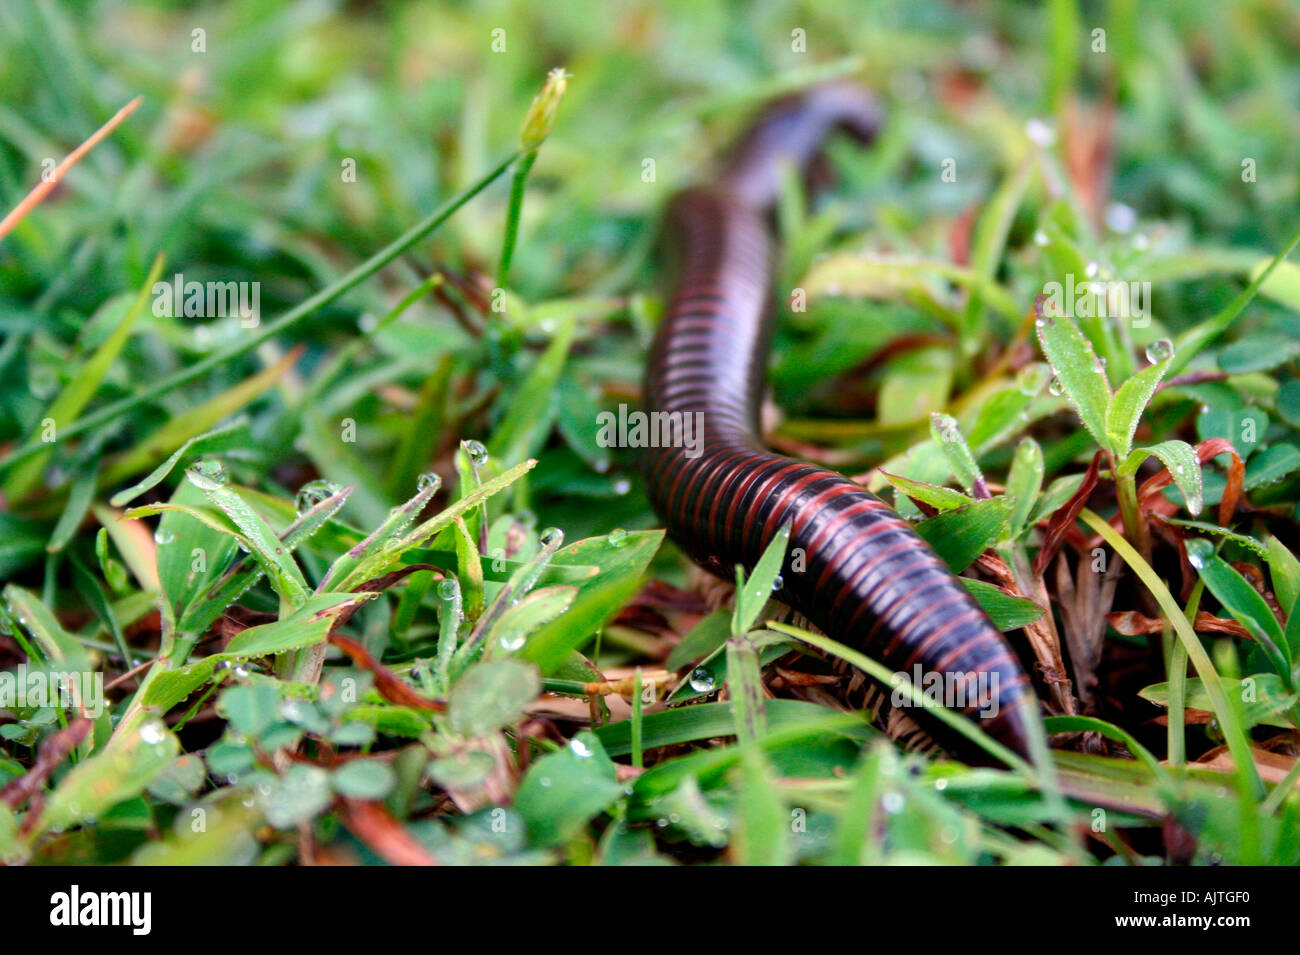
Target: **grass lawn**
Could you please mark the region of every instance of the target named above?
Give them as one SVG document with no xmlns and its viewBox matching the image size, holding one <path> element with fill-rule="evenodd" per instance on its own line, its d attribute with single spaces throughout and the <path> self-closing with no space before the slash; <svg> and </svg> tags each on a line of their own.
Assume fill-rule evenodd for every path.
<svg viewBox="0 0 1300 955">
<path fill-rule="evenodd" d="M 1300 850 L 1300 265 L 1287 259 L 1300 239 L 1300 7 L 1288 2 L 992 2 L 540 3 L 0 0 L 0 216 L 20 206 L 0 245 L 0 861 L 29 864 L 571 863 L 1296 864 Z M 1032 673 L 1043 719 L 1029 758 L 1007 760 L 974 723 L 970 763 L 901 742 L 862 706 L 856 667 L 888 681 L 889 671 L 766 601 L 784 554 L 754 567 L 738 599 L 665 538 L 632 451 L 600 439 L 601 414 L 639 405 L 647 349 L 669 289 L 659 221 L 672 193 L 709 177 L 717 155 L 772 98 L 846 77 L 875 93 L 886 117 L 876 143 L 829 142 L 821 189 L 788 176 L 777 207 L 768 443 L 854 477 L 911 519 L 964 579 Z M 138 96 L 143 99 L 70 165 L 58 164 Z"/>
</svg>

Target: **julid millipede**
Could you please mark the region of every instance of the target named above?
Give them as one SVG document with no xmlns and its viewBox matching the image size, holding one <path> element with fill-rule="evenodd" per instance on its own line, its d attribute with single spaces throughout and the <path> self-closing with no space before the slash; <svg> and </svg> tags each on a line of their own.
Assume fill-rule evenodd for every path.
<svg viewBox="0 0 1300 955">
<path fill-rule="evenodd" d="M 698 564 L 726 579 L 738 563 L 750 570 L 780 527 L 791 522 L 790 550 L 801 549 L 806 562 L 802 572 L 784 572 L 780 597 L 829 634 L 906 674 L 919 664 L 924 672 L 969 679 L 981 676 L 998 691 L 996 715 L 982 719 L 983 728 L 1018 753 L 1027 752 L 1026 720 L 1036 719 L 1032 687 L 1012 648 L 943 562 L 905 521 L 874 496 L 837 473 L 766 451 L 759 436 L 758 417 L 772 317 L 770 236 L 765 216 L 775 202 L 784 165 L 807 166 L 830 133 L 840 129 L 866 143 L 879 125 L 872 99 L 853 85 L 833 84 L 781 101 L 766 111 L 742 140 L 715 183 L 680 192 L 667 211 L 666 244 L 680 259 L 678 276 L 647 363 L 645 399 L 647 411 L 693 415 L 703 426 L 703 443 L 690 450 L 680 446 L 649 449 L 644 464 L 650 498 L 672 536 Z M 964 711 L 973 718 L 980 704 L 971 702 Z"/>
</svg>

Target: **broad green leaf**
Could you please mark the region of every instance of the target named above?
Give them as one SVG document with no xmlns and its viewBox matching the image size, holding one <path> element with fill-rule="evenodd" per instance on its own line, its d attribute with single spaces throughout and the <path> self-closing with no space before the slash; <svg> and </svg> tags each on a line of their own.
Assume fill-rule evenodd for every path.
<svg viewBox="0 0 1300 955">
<path fill-rule="evenodd" d="M 191 753 L 186 753 L 179 756 L 149 784 L 146 791 L 157 798 L 174 806 L 183 806 L 190 802 L 205 782 L 206 772 L 203 762 L 198 756 Z"/>
<path fill-rule="evenodd" d="M 827 711 L 819 707 L 822 715 L 815 719 L 802 720 L 780 728 L 769 727 L 769 732 L 758 744 L 778 767 L 787 766 L 792 776 L 836 778 L 855 762 L 863 741 L 879 737 L 879 733 L 863 720 L 861 714 L 845 713 L 826 715 Z M 669 792 L 692 774 L 704 787 L 719 782 L 740 759 L 741 746 L 726 746 L 702 750 L 658 764 L 636 779 L 633 799 L 643 804 Z"/>
<path fill-rule="evenodd" d="M 189 611 L 220 578 L 240 545 L 229 529 L 219 529 L 183 510 L 169 510 L 162 513 L 155 535 L 157 546 L 157 563 L 161 589 L 181 632 L 199 632 L 212 623 L 225 607 L 216 607 L 211 615 L 197 620 Z M 181 481 L 171 499 L 171 504 L 179 508 L 200 507 L 206 499 L 202 491 L 189 481 Z M 221 526 L 229 528 L 229 523 L 224 521 Z"/>
<path fill-rule="evenodd" d="M 664 531 L 638 531 L 587 539 L 565 547 L 552 559 L 555 564 L 601 567 L 600 574 L 581 581 L 575 601 L 564 615 L 544 625 L 531 635 L 519 656 L 535 662 L 545 677 L 563 663 L 570 651 L 577 649 L 612 617 L 640 587 L 643 573 L 662 542 Z"/>
<path fill-rule="evenodd" d="M 221 694 L 217 708 L 218 714 L 226 719 L 231 727 L 240 735 L 256 739 L 265 731 L 280 720 L 279 710 L 282 698 L 275 686 L 262 683 L 251 683 L 229 687 Z"/>
<path fill-rule="evenodd" d="M 1244 480 L 1244 487 L 1248 490 L 1264 487 L 1282 480 L 1300 468 L 1300 449 L 1291 444 L 1276 444 L 1255 454 L 1247 465 Z"/>
<path fill-rule="evenodd" d="M 1170 364 L 1170 357 L 1143 368 L 1123 383 L 1111 398 L 1106 415 L 1106 430 L 1109 446 L 1117 458 L 1124 458 L 1130 451 L 1134 434 L 1141 417 Z"/>
<path fill-rule="evenodd" d="M 471 537 L 465 519 L 458 517 L 452 525 L 455 542 L 456 558 L 463 610 L 467 618 L 472 621 L 479 619 L 485 607 L 485 581 L 483 561 L 477 544 Z"/>
<path fill-rule="evenodd" d="M 939 555 L 956 574 L 967 568 L 982 553 L 1003 537 L 1012 502 L 1000 497 L 976 501 L 961 508 L 941 513 L 916 524 L 916 531 Z"/>
<path fill-rule="evenodd" d="M 333 799 L 330 783 L 330 773 L 323 768 L 306 763 L 293 763 L 280 775 L 266 774 L 269 778 L 255 788 L 257 803 L 269 824 L 277 828 L 288 829 L 313 818 L 329 806 Z"/>
<path fill-rule="evenodd" d="M 466 738 L 482 737 L 496 731 L 519 718 L 526 707 L 540 695 L 541 687 L 536 669 L 533 665 L 512 659 L 479 662 L 469 667 L 452 686 L 448 703 L 449 722 L 452 730 Z"/>
<path fill-rule="evenodd" d="M 1197 433 L 1199 439 L 1221 438 L 1229 442 L 1242 460 L 1247 460 L 1265 435 L 1269 422 L 1269 414 L 1258 408 L 1229 409 L 1225 408 L 1213 408 L 1202 412 L 1197 419 Z"/>
<path fill-rule="evenodd" d="M 117 733 L 99 753 L 77 764 L 62 780 L 48 799 L 37 823 L 37 832 L 60 831 L 74 826 L 90 824 L 115 805 L 139 795 L 157 777 L 167 770 L 180 751 L 180 743 L 160 719 L 150 719 L 131 729 Z"/>
<path fill-rule="evenodd" d="M 959 578 L 960 582 L 975 599 L 1000 631 L 1007 632 L 1022 628 L 1043 616 L 1044 609 L 1029 599 L 1011 595 L 993 584 L 967 578 Z"/>
<path fill-rule="evenodd" d="M 1195 517 L 1203 508 L 1203 487 L 1201 466 L 1194 449 L 1185 442 L 1178 440 L 1169 440 L 1153 446 L 1135 448 L 1119 466 L 1120 473 L 1131 476 L 1136 474 L 1143 461 L 1150 456 L 1156 456 L 1169 471 L 1175 483 L 1182 492 L 1189 512 Z"/>
<path fill-rule="evenodd" d="M 338 617 L 378 595 L 370 592 L 344 594 L 330 593 L 313 595 L 289 617 L 270 623 L 246 629 L 232 639 L 224 652 L 211 655 L 172 670 L 164 670 L 149 682 L 144 697 L 144 704 L 165 712 L 210 680 L 219 665 L 281 653 L 317 644 L 328 636 Z"/>
<path fill-rule="evenodd" d="M 786 549 L 792 527 L 788 522 L 778 530 L 755 565 L 752 573 L 745 578 L 739 569 L 732 631 L 732 635 L 743 635 L 752 628 L 766 605 L 774 589 L 778 589 L 786 554 Z"/>
<path fill-rule="evenodd" d="M 738 822 L 733 840 L 737 861 L 743 865 L 785 865 L 791 861 L 789 833 L 791 823 L 775 786 L 773 769 L 760 748 L 751 745 L 742 747 L 741 765 L 737 780 L 739 788 L 737 798 Z"/>
<path fill-rule="evenodd" d="M 642 723 L 642 743 L 647 750 L 701 740 L 735 735 L 735 722 L 732 707 L 728 701 L 677 707 L 644 716 Z M 825 709 L 815 704 L 797 700 L 764 699 L 765 719 L 770 730 L 776 731 L 804 722 L 818 722 L 826 716 Z M 630 720 L 623 720 L 600 727 L 595 731 L 610 756 L 622 756 L 631 752 Z"/>
<path fill-rule="evenodd" d="M 1300 340 L 1284 334 L 1257 331 L 1242 339 L 1225 346 L 1218 351 L 1217 362 L 1220 370 L 1230 375 L 1237 375 L 1260 371 L 1267 371 L 1293 360 L 1300 352 Z"/>
<path fill-rule="evenodd" d="M 1036 321 L 1037 334 L 1045 356 L 1059 381 L 1065 397 L 1078 414 L 1084 425 L 1102 447 L 1109 448 L 1106 427 L 1106 420 L 1111 394 L 1105 371 L 1091 344 L 1068 317 L 1044 315 Z"/>
<path fill-rule="evenodd" d="M 595 735 L 587 730 L 576 735 L 565 748 L 538 758 L 529 768 L 515 796 L 514 807 L 526 823 L 530 844 L 546 846 L 561 846 L 579 833 L 586 824 L 609 808 L 622 796 L 623 788 L 617 781 L 615 768 Z"/>
<path fill-rule="evenodd" d="M 522 647 L 528 636 L 543 625 L 557 618 L 567 610 L 577 596 L 578 589 L 575 585 L 542 588 L 533 592 L 513 603 L 505 610 L 486 634 L 486 654 L 490 656 L 502 651 L 511 652 Z"/>
<path fill-rule="evenodd" d="M 968 442 L 975 453 L 982 454 L 995 447 L 1011 435 L 1024 428 L 1029 421 L 1027 413 L 1034 399 L 1033 395 L 1027 394 L 1018 387 L 1010 387 L 996 392 L 983 401 L 977 416 L 969 431 Z"/>
<path fill-rule="evenodd" d="M 1188 541 L 1189 558 L 1208 588 L 1233 618 L 1243 625 L 1257 640 L 1277 672 L 1289 683 L 1291 679 L 1290 649 L 1284 637 L 1283 630 L 1265 600 L 1235 568 L 1203 546 L 1193 551 L 1194 541 Z"/>
<path fill-rule="evenodd" d="M 330 782 L 334 791 L 345 797 L 364 800 L 377 800 L 385 798 L 392 790 L 396 782 L 396 775 L 388 763 L 377 759 L 351 759 L 330 773 Z"/>
<path fill-rule="evenodd" d="M 1012 507 L 1008 520 L 1009 539 L 1016 540 L 1023 532 L 1032 510 L 1039 499 L 1045 468 L 1042 450 L 1037 441 L 1028 436 L 1018 443 L 1009 472 L 1005 496 L 1012 500 Z"/>
<path fill-rule="evenodd" d="M 131 864 L 148 866 L 247 865 L 256 860 L 260 847 L 255 832 L 261 821 L 258 811 L 243 806 L 239 797 L 205 807 L 205 826 L 196 832 L 189 826 L 142 845 L 131 858 Z"/>
<path fill-rule="evenodd" d="M 1278 538 L 1270 536 L 1267 543 L 1267 557 L 1272 583 L 1280 606 L 1284 608 L 1293 607 L 1300 596 L 1300 562 Z"/>
<path fill-rule="evenodd" d="M 282 544 L 268 524 L 227 482 L 219 465 L 200 466 L 189 469 L 186 473 L 190 481 L 240 529 L 251 552 L 269 578 L 275 590 L 294 607 L 302 606 L 307 597 L 309 589 L 301 570 L 287 547 Z"/>
<path fill-rule="evenodd" d="M 947 459 L 958 481 L 968 494 L 974 494 L 977 488 L 982 488 L 984 484 L 983 476 L 965 439 L 960 430 L 956 419 L 946 414 L 935 413 L 930 415 L 930 429 L 931 437 Z"/>
<path fill-rule="evenodd" d="M 678 786 L 669 793 L 655 800 L 654 807 L 660 818 L 676 830 L 684 832 L 693 844 L 710 846 L 721 849 L 727 845 L 729 824 L 727 817 L 720 809 L 709 802 L 694 776 L 686 776 Z"/>
<path fill-rule="evenodd" d="M 887 481 L 906 496 L 923 502 L 941 511 L 950 510 L 971 503 L 974 499 L 967 494 L 937 485 L 929 484 L 881 471 Z"/>
<path fill-rule="evenodd" d="M 612 463 L 612 453 L 608 447 L 604 447 L 598 439 L 599 430 L 592 428 L 592 422 L 597 421 L 601 408 L 597 401 L 579 383 L 568 375 L 560 380 L 556 391 L 557 401 L 557 429 L 571 449 L 599 474 L 608 472 Z"/>
</svg>

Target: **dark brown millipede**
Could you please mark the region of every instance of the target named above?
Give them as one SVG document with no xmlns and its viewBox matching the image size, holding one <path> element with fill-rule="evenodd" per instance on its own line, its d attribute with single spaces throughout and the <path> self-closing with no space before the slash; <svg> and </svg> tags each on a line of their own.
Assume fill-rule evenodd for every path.
<svg viewBox="0 0 1300 955">
<path fill-rule="evenodd" d="M 865 652 L 896 672 L 943 675 L 947 679 L 981 679 L 996 692 L 996 716 L 986 700 L 970 700 L 963 710 L 1000 741 L 1021 755 L 1027 753 L 1027 721 L 1037 719 L 1032 686 L 1013 649 L 945 564 L 902 518 L 864 489 L 835 472 L 769 452 L 761 443 L 758 418 L 772 318 L 770 237 L 766 218 L 779 190 L 784 165 L 808 166 L 831 131 L 841 130 L 868 142 L 878 127 L 878 112 L 867 93 L 850 84 L 832 84 L 783 100 L 767 110 L 738 145 L 715 183 L 682 191 L 673 198 L 666 214 L 665 241 L 681 265 L 648 359 L 645 394 L 646 411 L 690 417 L 702 424 L 702 440 L 649 449 L 643 462 L 650 498 L 674 540 L 701 566 L 728 580 L 736 563 L 750 570 L 779 529 L 791 523 L 789 552 L 805 555 L 803 571 L 783 570 L 780 597 L 832 637 Z M 970 746 L 923 717 L 927 731 L 953 750 L 969 752 Z"/>
</svg>

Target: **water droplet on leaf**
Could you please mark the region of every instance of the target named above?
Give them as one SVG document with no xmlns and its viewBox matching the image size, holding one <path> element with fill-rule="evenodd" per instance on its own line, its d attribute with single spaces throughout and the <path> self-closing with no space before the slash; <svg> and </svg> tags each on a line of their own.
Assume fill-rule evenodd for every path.
<svg viewBox="0 0 1300 955">
<path fill-rule="evenodd" d="M 696 693 L 705 693 L 710 692 L 714 689 L 716 682 L 715 676 L 711 670 L 703 666 L 695 668 L 691 673 L 689 679 L 689 685 Z"/>
<path fill-rule="evenodd" d="M 1174 344 L 1168 339 L 1160 339 L 1147 346 L 1145 352 L 1147 359 L 1150 363 L 1155 364 L 1172 358 L 1174 354 Z"/>
</svg>

